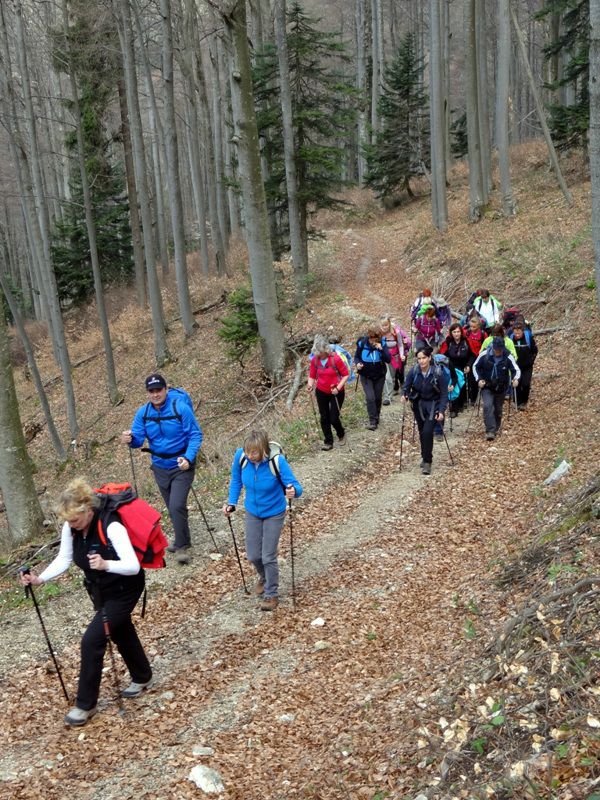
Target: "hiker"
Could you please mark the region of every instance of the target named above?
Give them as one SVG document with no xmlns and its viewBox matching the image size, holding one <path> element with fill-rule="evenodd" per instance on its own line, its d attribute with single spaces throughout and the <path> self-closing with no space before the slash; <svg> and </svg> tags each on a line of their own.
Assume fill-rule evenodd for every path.
<svg viewBox="0 0 600 800">
<path fill-rule="evenodd" d="M 480 352 L 487 349 L 492 345 L 493 339 L 497 337 L 503 339 L 504 345 L 510 354 L 516 361 L 517 355 L 515 346 L 513 341 L 505 331 L 501 323 L 494 325 L 490 334 L 482 341 Z"/>
<path fill-rule="evenodd" d="M 181 390 L 168 388 L 165 378 L 156 372 L 146 378 L 145 384 L 149 402 L 138 408 L 131 429 L 122 432 L 121 442 L 132 448 L 140 448 L 147 439 L 155 479 L 169 513 L 174 529 L 174 539 L 167 549 L 175 553 L 178 564 L 189 564 L 191 543 L 188 518 L 187 499 L 195 477 L 195 461 L 202 442 L 202 433 L 191 406 L 189 395 Z"/>
<path fill-rule="evenodd" d="M 459 323 L 455 322 L 450 326 L 448 334 L 446 338 L 440 347 L 440 354 L 446 355 L 450 363 L 455 370 L 460 370 L 466 377 L 469 374 L 472 361 L 472 352 L 465 335 Z M 450 402 L 451 408 L 450 414 L 453 418 L 463 409 L 466 402 L 467 394 L 467 382 L 465 381 L 461 387 L 458 396 Z"/>
<path fill-rule="evenodd" d="M 521 376 L 516 391 L 517 410 L 522 411 L 526 409 L 529 399 L 534 362 L 538 354 L 538 347 L 531 331 L 527 329 L 524 323 L 518 317 L 513 324 L 510 337 L 515 347 L 517 355 L 516 362 L 521 372 Z"/>
<path fill-rule="evenodd" d="M 440 321 L 442 328 L 448 327 L 452 324 L 453 320 L 451 308 L 443 297 L 439 297 L 436 301 L 436 315 Z"/>
<path fill-rule="evenodd" d="M 448 379 L 441 368 L 433 360 L 433 349 L 429 347 L 422 347 L 416 354 L 417 362 L 408 373 L 404 385 L 402 398 L 404 402 L 411 401 L 415 419 L 419 432 L 421 451 L 421 472 L 425 475 L 431 474 L 434 429 L 436 422 L 442 424 L 448 403 Z"/>
<path fill-rule="evenodd" d="M 386 365 L 391 363 L 391 356 L 386 344 L 381 339 L 381 330 L 379 325 L 372 324 L 369 328 L 366 335 L 358 340 L 354 357 L 356 368 L 359 373 L 362 386 L 365 393 L 369 421 L 366 425 L 367 429 L 373 431 L 377 429 L 379 423 L 383 392 L 387 371 Z"/>
<path fill-rule="evenodd" d="M 482 319 L 485 328 L 490 331 L 493 326 L 501 321 L 501 311 L 502 307 L 498 300 L 486 289 L 481 289 L 478 296 L 474 298 L 472 306 L 475 311 Z"/>
<path fill-rule="evenodd" d="M 428 288 L 424 288 L 417 298 L 416 298 L 411 307 L 411 320 L 414 324 L 420 311 L 423 305 L 428 304 L 433 306 L 437 310 L 436 304 L 432 296 L 432 291 Z"/>
<path fill-rule="evenodd" d="M 434 306 L 430 304 L 424 304 L 419 311 L 414 324 L 416 329 L 415 346 L 416 351 L 425 346 L 435 349 L 441 339 L 441 330 L 442 326 L 440 321 L 436 315 L 436 311 Z"/>
<path fill-rule="evenodd" d="M 345 431 L 340 418 L 341 408 L 345 399 L 345 385 L 349 376 L 349 368 L 339 354 L 333 350 L 331 345 L 324 336 L 317 335 L 314 340 L 307 387 L 309 393 L 314 391 L 319 411 L 320 422 L 324 437 L 324 441 L 321 449 L 325 451 L 332 450 L 334 441 L 332 428 L 335 429 L 340 447 L 346 445 Z"/>
<path fill-rule="evenodd" d="M 469 319 L 467 327 L 463 327 L 463 334 L 471 351 L 471 355 L 468 366 L 465 370 L 467 377 L 467 389 L 468 401 L 470 405 L 474 405 L 477 400 L 479 389 L 472 373 L 472 365 L 480 353 L 482 344 L 487 335 L 484 330 L 482 324 L 481 319 L 477 314 L 473 314 Z"/>
<path fill-rule="evenodd" d="M 103 616 L 107 618 L 111 638 L 123 658 L 131 677 L 131 684 L 120 694 L 126 698 L 136 697 L 153 684 L 152 670 L 131 618 L 131 614 L 144 590 L 145 576 L 125 528 L 120 522 L 117 512 L 110 512 L 101 520 L 100 500 L 90 485 L 82 478 L 76 478 L 69 483 L 59 498 L 55 512 L 63 521 L 59 553 L 40 575 L 21 573 L 21 584 L 40 586 L 64 573 L 73 562 L 84 571 L 84 584 L 94 605 L 95 613 L 81 640 L 81 659 L 76 704 L 63 719 L 68 726 L 83 726 L 96 713 L 105 652 L 107 645 Z M 106 545 L 102 541 L 99 532 L 99 524 L 104 526 Z"/>
<path fill-rule="evenodd" d="M 483 414 L 486 432 L 486 440 L 490 441 L 495 439 L 500 430 L 505 396 L 511 385 L 517 387 L 520 377 L 520 370 L 514 358 L 506 349 L 503 337 L 494 337 L 492 347 L 482 351 L 473 365 L 473 374 L 478 383 L 481 393 L 483 404 Z"/>
<path fill-rule="evenodd" d="M 223 506 L 223 512 L 227 517 L 234 512 L 243 486 L 245 490 L 244 504 L 245 512 L 245 537 L 247 558 L 255 567 L 258 577 L 254 591 L 257 596 L 262 596 L 261 611 L 274 611 L 278 605 L 279 572 L 277 556 L 278 544 L 286 513 L 286 500 L 301 496 L 303 490 L 282 453 L 270 456 L 271 446 L 267 433 L 262 430 L 252 430 L 244 440 L 243 447 L 237 449 L 233 459 L 227 504 Z"/>
<path fill-rule="evenodd" d="M 382 342 L 386 345 L 391 357 L 390 363 L 386 365 L 387 370 L 383 393 L 383 405 L 390 405 L 393 394 L 398 394 L 404 379 L 405 366 L 411 345 L 410 339 L 407 333 L 396 323 L 389 316 L 381 317 L 380 323 Z"/>
</svg>

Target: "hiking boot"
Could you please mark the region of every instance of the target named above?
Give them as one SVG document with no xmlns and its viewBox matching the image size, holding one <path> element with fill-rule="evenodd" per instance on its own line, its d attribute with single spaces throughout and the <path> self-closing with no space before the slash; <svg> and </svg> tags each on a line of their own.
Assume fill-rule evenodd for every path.
<svg viewBox="0 0 600 800">
<path fill-rule="evenodd" d="M 333 449 L 333 444 L 331 443 L 325 443 L 321 446 L 321 450 L 324 451 L 329 451 Z"/>
<path fill-rule="evenodd" d="M 398 388 L 394 388 L 393 393 L 395 395 L 399 395 L 400 391 L 400 389 Z"/>
<path fill-rule="evenodd" d="M 64 722 L 71 727 L 79 727 L 85 725 L 90 718 L 97 713 L 97 705 L 91 709 L 85 710 L 76 707 L 72 708 L 64 718 Z"/>
<path fill-rule="evenodd" d="M 496 433 L 492 431 L 490 431 L 486 433 L 486 439 L 487 441 L 491 441 L 495 439 L 496 437 Z"/>
<path fill-rule="evenodd" d="M 389 406 L 391 403 L 392 402 L 388 399 L 384 399 L 382 403 L 383 406 Z"/>
<path fill-rule="evenodd" d="M 521 405 L 517 405 L 517 411 L 525 411 L 527 407 L 527 405 L 525 404 L 519 404 Z"/>
<path fill-rule="evenodd" d="M 263 611 L 273 611 L 277 608 L 278 604 L 278 597 L 271 597 L 263 599 L 263 600 L 259 608 Z"/>
<path fill-rule="evenodd" d="M 264 579 L 259 578 L 255 584 L 254 589 L 254 594 L 258 596 L 262 595 L 264 591 L 264 586 L 265 582 Z"/>
<path fill-rule="evenodd" d="M 430 475 L 431 473 L 431 463 L 423 462 L 421 466 L 421 473 L 425 475 Z"/>
<path fill-rule="evenodd" d="M 343 436 L 338 439 L 338 445 L 341 446 L 345 446 L 347 443 L 346 435 L 344 434 Z"/>
<path fill-rule="evenodd" d="M 150 680 L 145 683 L 139 683 L 132 681 L 128 687 L 121 692 L 122 698 L 134 698 L 138 696 L 143 692 L 153 687 L 154 681 L 153 676 Z"/>
<path fill-rule="evenodd" d="M 377 424 L 373 422 L 370 422 L 365 425 L 365 426 L 367 430 L 375 431 L 377 428 Z"/>
<path fill-rule="evenodd" d="M 444 437 L 443 434 L 435 434 L 434 437 L 435 441 L 438 442 L 442 442 L 444 441 Z"/>
<path fill-rule="evenodd" d="M 181 565 L 186 565 L 190 563 L 191 558 L 189 552 L 188 546 L 183 548 L 179 548 L 176 553 L 176 561 Z"/>
<path fill-rule="evenodd" d="M 170 553 L 175 553 L 177 550 L 178 549 L 174 543 L 170 543 L 166 548 L 166 551 Z"/>
</svg>

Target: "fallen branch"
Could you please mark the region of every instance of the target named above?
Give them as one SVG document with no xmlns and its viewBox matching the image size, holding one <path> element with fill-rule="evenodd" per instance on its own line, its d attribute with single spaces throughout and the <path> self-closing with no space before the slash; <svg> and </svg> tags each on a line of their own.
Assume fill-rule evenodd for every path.
<svg viewBox="0 0 600 800">
<path fill-rule="evenodd" d="M 299 389 L 303 371 L 302 360 L 299 356 L 296 358 L 295 373 L 292 385 L 286 403 L 286 407 L 291 411 L 294 399 Z"/>
<path fill-rule="evenodd" d="M 286 391 L 291 381 L 287 381 L 272 394 L 258 411 L 253 416 L 250 420 L 227 437 L 227 440 L 231 440 L 248 427 L 259 417 L 263 414 L 272 403 L 282 394 Z"/>
<path fill-rule="evenodd" d="M 554 326 L 556 327 L 543 328 L 538 330 L 532 331 L 534 336 L 538 336 L 552 333 L 560 331 L 571 331 L 573 327 L 567 326 Z"/>
</svg>

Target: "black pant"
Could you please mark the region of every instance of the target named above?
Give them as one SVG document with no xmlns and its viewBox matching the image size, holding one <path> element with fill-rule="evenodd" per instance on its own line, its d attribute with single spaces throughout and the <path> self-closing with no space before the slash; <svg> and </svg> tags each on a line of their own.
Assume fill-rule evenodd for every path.
<svg viewBox="0 0 600 800">
<path fill-rule="evenodd" d="M 533 365 L 529 366 L 530 367 L 521 368 L 521 376 L 518 384 L 516 388 L 516 392 L 517 406 L 525 405 L 528 403 L 531 387 Z"/>
<path fill-rule="evenodd" d="M 152 465 L 152 469 L 159 489 L 166 505 L 174 528 L 174 544 L 176 548 L 191 547 L 191 542 L 188 518 L 187 500 L 195 475 L 195 468 L 191 467 L 187 470 L 181 470 L 177 467 L 169 470 Z"/>
<path fill-rule="evenodd" d="M 131 614 L 144 589 L 145 581 L 143 570 L 138 575 L 125 577 L 115 585 L 105 588 L 101 598 L 92 595 L 96 606 L 102 604 L 107 617 L 111 639 L 121 655 L 130 673 L 132 680 L 138 683 L 146 683 L 152 678 L 152 671 L 148 660 L 131 619 Z M 99 608 L 81 639 L 81 663 L 76 703 L 77 707 L 86 710 L 94 708 L 97 703 L 107 640 L 104 629 L 102 608 Z"/>
<path fill-rule="evenodd" d="M 467 375 L 468 393 L 469 402 L 473 403 L 477 400 L 479 389 L 478 384 L 474 377 L 472 368 Z"/>
<path fill-rule="evenodd" d="M 367 410 L 370 424 L 378 425 L 382 403 L 383 391 L 385 381 L 385 374 L 378 378 L 371 378 L 361 375 L 360 378 L 362 384 L 366 399 Z"/>
<path fill-rule="evenodd" d="M 430 413 L 428 413 L 428 409 L 424 408 L 422 414 L 418 401 L 413 402 L 413 410 L 419 433 L 421 453 L 421 457 L 423 462 L 430 464 L 432 463 L 434 429 L 436 422 L 435 417 L 431 417 Z"/>
<path fill-rule="evenodd" d="M 335 430 L 339 439 L 344 436 L 345 432 L 344 428 L 340 420 L 340 411 L 345 399 L 345 391 L 341 391 L 336 395 L 328 394 L 317 389 L 315 393 L 319 410 L 321 427 L 324 435 L 324 444 L 333 444 L 333 437 L 332 426 Z"/>
</svg>

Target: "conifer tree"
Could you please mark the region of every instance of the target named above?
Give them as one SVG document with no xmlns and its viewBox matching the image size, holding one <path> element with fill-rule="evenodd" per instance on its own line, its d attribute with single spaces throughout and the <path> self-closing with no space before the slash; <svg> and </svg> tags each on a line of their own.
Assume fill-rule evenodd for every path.
<svg viewBox="0 0 600 800">
<path fill-rule="evenodd" d="M 589 0 L 549 0 L 538 14 L 538 19 L 553 14 L 561 14 L 560 32 L 558 37 L 543 49 L 546 59 L 552 59 L 561 53 L 563 57 L 562 73 L 554 83 L 548 84 L 548 88 L 555 90 L 562 87 L 572 87 L 574 102 L 567 105 L 555 103 L 549 105 L 550 114 L 549 125 L 556 147 L 563 150 L 578 147 L 586 148 L 589 124 L 589 30 L 590 23 Z"/>
<path fill-rule="evenodd" d="M 410 179 L 423 173 L 423 165 L 429 166 L 428 100 L 423 88 L 423 64 L 417 53 L 415 36 L 411 32 L 402 39 L 397 57 L 386 70 L 379 106 L 380 127 L 374 144 L 367 149 L 367 159 L 368 173 L 366 183 L 373 188 L 380 198 L 390 198 L 405 189 L 411 198 L 414 196 L 410 186 Z"/>
<path fill-rule="evenodd" d="M 342 177 L 345 152 L 339 141 L 350 139 L 355 117 L 355 90 L 350 87 L 338 68 L 338 64 L 346 62 L 345 46 L 337 33 L 321 31 L 318 27 L 320 20 L 306 15 L 299 3 L 294 2 L 287 11 L 287 42 L 289 61 L 293 126 L 301 231 L 305 241 L 309 232 L 308 215 L 318 209 L 332 207 L 339 203 L 334 194 L 345 184 Z M 273 47 L 268 45 L 256 54 L 254 68 L 254 88 L 263 156 L 269 164 L 269 174 L 265 186 L 268 200 L 276 215 L 278 241 L 273 246 L 277 254 L 288 235 L 282 116 L 277 79 L 277 58 Z"/>
</svg>

